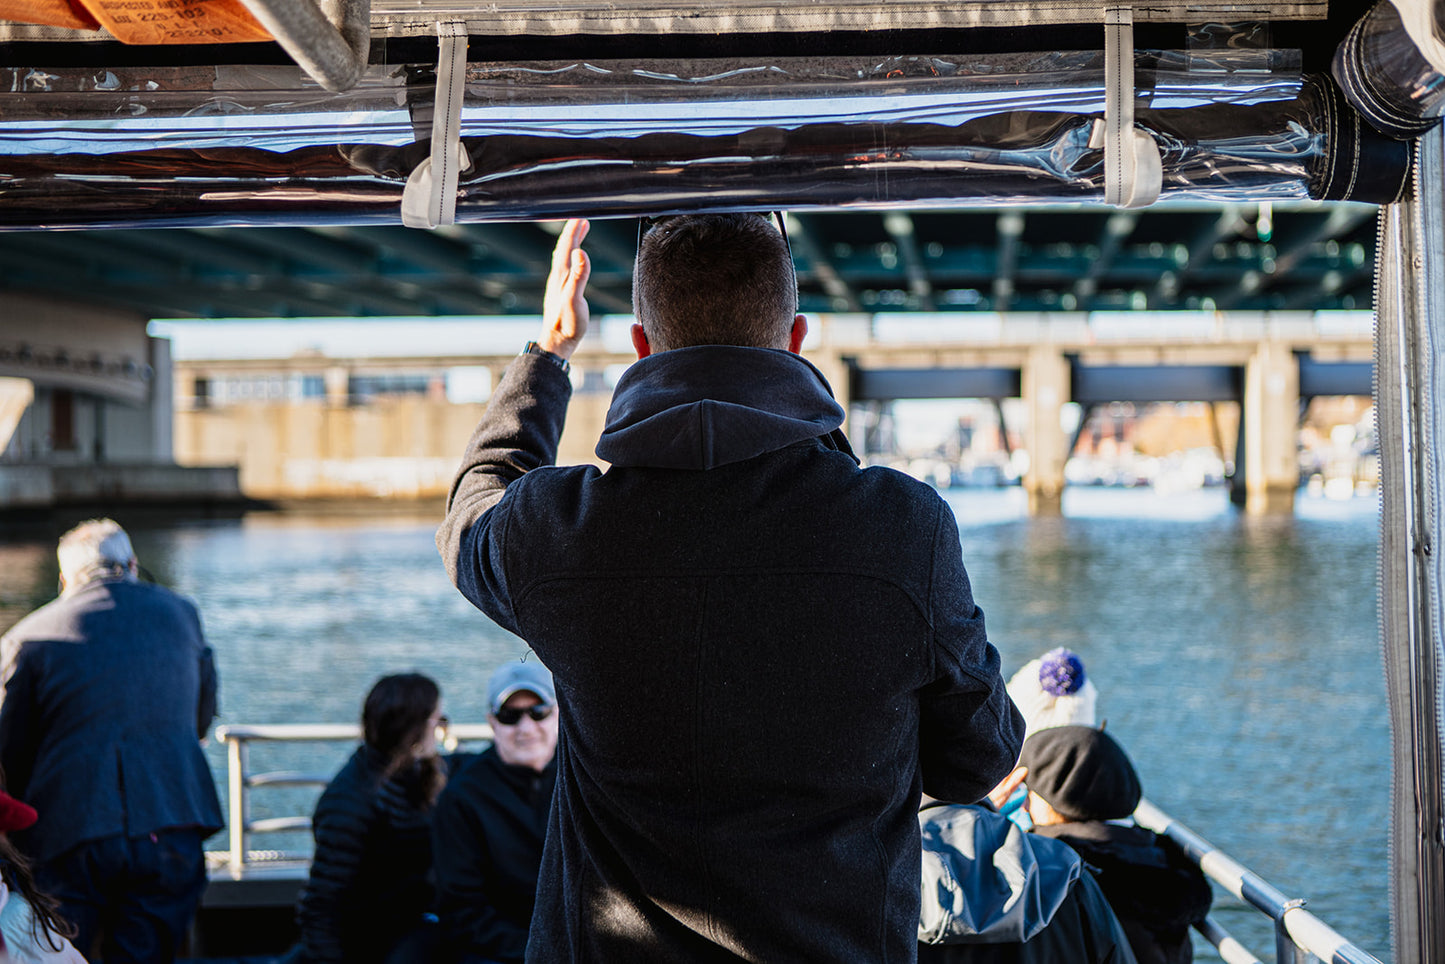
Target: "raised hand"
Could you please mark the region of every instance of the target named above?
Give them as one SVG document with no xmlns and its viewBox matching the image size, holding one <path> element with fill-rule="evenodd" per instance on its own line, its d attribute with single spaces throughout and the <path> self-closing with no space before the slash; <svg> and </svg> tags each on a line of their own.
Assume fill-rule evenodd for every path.
<svg viewBox="0 0 1445 964">
<path fill-rule="evenodd" d="M 589 310 L 585 297 L 585 287 L 590 274 L 590 258 L 580 247 L 590 228 L 589 222 L 583 219 L 572 219 L 566 223 L 557 241 L 544 296 L 543 319 L 543 334 L 537 339 L 540 347 L 564 358 L 569 358 L 586 332 L 589 320 Z"/>
</svg>

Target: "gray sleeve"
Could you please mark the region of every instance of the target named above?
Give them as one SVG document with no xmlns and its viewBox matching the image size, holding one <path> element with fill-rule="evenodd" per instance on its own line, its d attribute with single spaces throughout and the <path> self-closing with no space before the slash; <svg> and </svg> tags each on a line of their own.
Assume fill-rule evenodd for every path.
<svg viewBox="0 0 1445 964">
<path fill-rule="evenodd" d="M 554 464 L 572 388 L 568 376 L 553 363 L 536 355 L 521 355 L 510 364 L 470 441 L 448 498 L 446 517 L 436 535 L 436 543 L 453 584 L 470 600 L 501 625 L 516 633 L 515 621 L 511 613 L 502 558 L 501 536 L 506 530 L 498 508 L 507 487 L 533 469 Z"/>
</svg>

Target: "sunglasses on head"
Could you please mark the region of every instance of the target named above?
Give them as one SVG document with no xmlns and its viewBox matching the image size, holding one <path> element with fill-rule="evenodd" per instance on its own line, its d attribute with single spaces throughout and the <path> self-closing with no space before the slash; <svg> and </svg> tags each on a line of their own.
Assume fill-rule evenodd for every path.
<svg viewBox="0 0 1445 964">
<path fill-rule="evenodd" d="M 500 725 L 511 726 L 518 724 L 524 715 L 535 721 L 539 722 L 550 716 L 554 708 L 551 704 L 537 704 L 525 709 L 513 707 L 502 707 L 493 714 Z"/>
<path fill-rule="evenodd" d="M 638 218 L 637 245 L 639 251 L 644 236 L 655 227 L 679 215 L 663 215 Z M 782 236 L 791 256 L 791 247 L 787 233 L 783 211 L 773 211 L 771 212 L 748 212 L 758 217 L 771 220 L 775 225 Z"/>
</svg>

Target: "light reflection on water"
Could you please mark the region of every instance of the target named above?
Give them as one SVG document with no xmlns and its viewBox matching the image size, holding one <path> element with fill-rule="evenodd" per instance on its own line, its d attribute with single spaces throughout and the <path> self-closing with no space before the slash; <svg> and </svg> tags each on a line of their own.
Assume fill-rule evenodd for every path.
<svg viewBox="0 0 1445 964">
<path fill-rule="evenodd" d="M 1099 713 L 1136 762 L 1147 797 L 1290 895 L 1307 897 L 1312 911 L 1376 956 L 1388 958 L 1387 834 L 1390 737 L 1376 614 L 1377 503 L 1367 498 L 1335 503 L 1301 496 L 1294 516 L 1259 519 L 1237 515 L 1218 490 L 1159 498 L 1149 492 L 1080 489 L 1066 492 L 1064 519 L 1001 519 L 997 496 L 949 495 L 959 517 L 966 564 L 1007 673 L 1041 651 L 1063 644 L 1082 653 L 1100 691 Z M 1273 946 L 1262 918 L 1225 896 L 1217 897 L 1222 922 L 1259 953 Z M 989 524 L 969 525 L 975 512 Z"/>
<path fill-rule="evenodd" d="M 1064 644 L 1082 653 L 1100 691 L 1099 711 L 1134 758 L 1149 798 L 1289 894 L 1309 898 L 1311 910 L 1376 956 L 1388 958 L 1387 811 L 1390 741 L 1375 610 L 1377 510 L 1373 500 L 1331 502 L 1302 496 L 1292 517 L 1253 520 L 1233 512 L 1219 489 L 1160 497 L 1147 490 L 1074 489 L 1065 493 L 1064 518 L 1030 519 L 1019 489 L 950 491 L 973 587 L 1008 673 L 1044 650 Z M 379 675 L 415 669 L 438 679 L 452 720 L 481 721 L 485 678 L 501 661 L 522 656 L 526 646 L 474 610 L 447 582 L 431 542 L 438 511 L 430 506 L 409 513 L 250 513 L 239 519 L 157 525 L 128 521 L 142 562 L 162 582 L 197 600 L 221 670 L 222 723 L 355 721 L 363 694 Z M 54 595 L 56 528 L 0 537 L 0 629 Z M 260 747 L 253 752 L 253 768 L 335 771 L 350 747 Z M 1273 946 L 1263 919 L 1220 894 L 1219 919 L 1259 953 Z M 272 788 L 253 795 L 253 818 L 311 810 L 314 792 Z M 260 838 L 256 846 L 306 848 L 303 834 Z M 212 745 L 211 760 L 223 785 L 223 754 Z"/>
</svg>

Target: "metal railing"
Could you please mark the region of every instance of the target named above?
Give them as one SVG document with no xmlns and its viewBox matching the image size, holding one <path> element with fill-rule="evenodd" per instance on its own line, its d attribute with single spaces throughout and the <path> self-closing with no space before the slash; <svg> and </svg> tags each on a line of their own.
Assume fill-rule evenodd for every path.
<svg viewBox="0 0 1445 964">
<path fill-rule="evenodd" d="M 1269 917 L 1274 923 L 1276 964 L 1313 964 L 1318 961 L 1334 964 L 1382 964 L 1378 959 L 1357 947 L 1312 914 L 1304 910 L 1305 900 L 1289 897 L 1147 800 L 1141 800 L 1134 816 L 1139 825 L 1169 837 L 1211 878 L 1244 903 Z M 1197 928 L 1228 964 L 1260 964 L 1260 959 L 1247 950 L 1211 917 Z"/>
<path fill-rule="evenodd" d="M 1378 959 L 1357 947 L 1305 909 L 1303 899 L 1292 899 L 1147 800 L 1142 800 L 1134 816 L 1140 825 L 1173 839 L 1207 876 L 1221 885 L 1247 906 L 1259 911 L 1275 923 L 1275 964 L 1382 964 Z M 254 773 L 249 768 L 249 749 L 251 742 L 359 742 L 362 728 L 355 724 L 281 724 L 273 725 L 225 725 L 215 728 L 216 739 L 226 746 L 229 813 L 227 865 L 231 876 L 239 880 L 261 856 L 248 848 L 250 834 L 310 830 L 310 816 L 288 816 L 259 819 L 250 818 L 249 791 L 257 787 L 325 786 L 332 774 L 289 770 Z M 1247 949 L 1211 916 L 1196 928 L 1228 964 L 1262 964 L 1261 959 Z M 446 749 L 454 749 L 461 742 L 491 740 L 493 731 L 487 724 L 452 724 L 447 731 Z"/>
<path fill-rule="evenodd" d="M 360 742 L 362 735 L 359 724 L 271 724 L 267 725 L 221 725 L 215 729 L 216 739 L 225 746 L 227 759 L 227 793 L 229 809 L 227 865 L 233 877 L 240 878 L 254 858 L 248 846 L 250 834 L 310 830 L 311 818 L 305 815 L 251 819 L 249 791 L 258 787 L 311 786 L 324 787 L 333 775 L 329 773 L 287 770 L 252 773 L 249 763 L 249 750 L 251 742 Z M 461 742 L 492 740 L 492 728 L 486 724 L 451 724 L 447 730 L 446 749 L 452 750 Z"/>
</svg>

